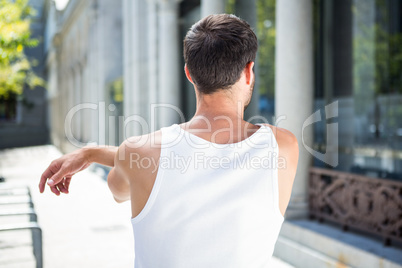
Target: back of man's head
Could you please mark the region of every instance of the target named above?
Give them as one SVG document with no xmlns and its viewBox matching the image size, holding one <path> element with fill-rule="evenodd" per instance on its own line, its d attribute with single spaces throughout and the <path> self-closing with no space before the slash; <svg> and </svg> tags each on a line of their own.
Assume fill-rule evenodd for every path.
<svg viewBox="0 0 402 268">
<path fill-rule="evenodd" d="M 239 80 L 242 72 L 248 63 L 253 62 L 255 59 L 258 47 L 257 37 L 247 22 L 233 15 L 223 14 L 208 16 L 193 25 L 186 35 L 184 42 L 184 59 L 192 79 L 198 90 L 204 94 L 210 94 L 215 92 L 220 89 L 228 89 Z"/>
</svg>

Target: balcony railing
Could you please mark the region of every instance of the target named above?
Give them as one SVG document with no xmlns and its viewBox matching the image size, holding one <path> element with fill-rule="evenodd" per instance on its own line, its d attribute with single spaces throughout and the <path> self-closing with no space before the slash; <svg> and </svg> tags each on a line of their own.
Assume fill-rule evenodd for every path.
<svg viewBox="0 0 402 268">
<path fill-rule="evenodd" d="M 327 220 L 338 223 L 346 230 L 349 228 L 368 232 L 382 237 L 385 245 L 390 245 L 392 240 L 397 241 L 402 241 L 402 183 L 400 182 L 383 179 L 377 179 L 349 173 L 336 171 L 313 167 L 310 170 L 309 201 L 310 217 L 316 218 L 320 221 Z"/>
</svg>

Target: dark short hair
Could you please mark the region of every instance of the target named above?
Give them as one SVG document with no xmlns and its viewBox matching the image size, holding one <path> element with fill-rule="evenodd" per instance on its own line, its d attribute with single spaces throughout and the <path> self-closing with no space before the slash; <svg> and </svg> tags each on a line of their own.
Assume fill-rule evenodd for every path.
<svg viewBox="0 0 402 268">
<path fill-rule="evenodd" d="M 248 63 L 255 61 L 258 45 L 257 37 L 247 22 L 233 15 L 225 14 L 209 15 L 193 25 L 187 34 L 184 40 L 184 59 L 192 79 L 197 88 L 201 93 L 208 94 L 214 93 L 219 89 L 228 89 L 239 80 L 242 72 Z"/>
</svg>

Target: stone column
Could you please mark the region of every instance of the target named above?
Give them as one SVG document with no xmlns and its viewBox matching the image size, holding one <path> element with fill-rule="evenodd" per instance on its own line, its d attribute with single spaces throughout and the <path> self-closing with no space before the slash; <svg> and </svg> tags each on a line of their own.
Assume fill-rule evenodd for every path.
<svg viewBox="0 0 402 268">
<path fill-rule="evenodd" d="M 82 94 L 83 94 L 82 98 L 82 103 L 86 103 L 91 102 L 89 94 L 90 94 L 89 75 L 89 69 L 87 65 L 87 61 L 86 63 L 85 61 L 83 69 L 82 86 L 83 90 Z M 82 129 L 83 127 L 82 137 L 82 141 L 87 144 L 90 140 L 90 130 L 91 132 L 90 121 L 91 111 L 87 109 L 85 109 L 82 113 L 83 122 Z"/>
<path fill-rule="evenodd" d="M 158 26 L 159 30 L 158 54 L 159 60 L 158 64 L 159 84 L 159 89 L 158 100 L 159 108 L 157 109 L 159 120 L 159 127 L 168 126 L 174 123 L 178 123 L 180 119 L 179 113 L 176 109 L 181 109 L 180 104 L 181 95 L 180 90 L 180 72 L 183 66 L 180 66 L 179 40 L 178 9 L 178 0 L 159 0 L 159 22 Z"/>
<path fill-rule="evenodd" d="M 47 126 L 50 131 L 51 142 L 57 146 L 58 146 L 57 126 L 57 122 L 61 119 L 57 117 L 58 84 L 57 81 L 57 61 L 56 56 L 54 50 L 56 49 L 52 49 L 48 51 L 48 56 L 46 64 L 48 70 L 47 75 L 48 88 L 47 95 L 48 107 L 47 105 L 48 111 L 47 109 L 48 115 L 48 124 Z"/>
<path fill-rule="evenodd" d="M 55 34 L 51 42 L 52 43 L 49 57 L 50 61 L 49 68 L 50 74 L 53 78 L 54 88 L 54 106 L 52 106 L 52 111 L 51 116 L 53 117 L 51 130 L 52 132 L 52 141 L 57 147 L 61 148 L 61 141 L 63 136 L 62 125 L 63 120 L 62 105 L 63 101 L 61 97 L 63 93 L 62 89 L 63 89 L 61 74 L 62 67 L 61 58 L 60 36 L 59 34 Z M 49 80 L 49 86 L 51 86 L 51 80 Z M 54 55 L 54 57 L 50 56 Z"/>
<path fill-rule="evenodd" d="M 141 0 L 135 1 L 127 0 L 123 0 L 123 48 L 124 62 L 123 66 L 124 88 L 124 117 L 126 119 L 134 115 L 141 115 L 141 107 L 145 105 L 143 99 L 144 93 L 140 94 L 147 87 L 147 79 L 146 74 L 147 70 L 143 56 L 146 55 L 146 39 L 147 30 L 146 26 L 147 20 L 147 0 Z M 124 139 L 134 135 L 139 135 L 143 132 L 139 126 L 132 122 L 124 127 Z"/>
<path fill-rule="evenodd" d="M 78 63 L 74 66 L 73 70 L 74 76 L 74 86 L 73 90 L 74 94 L 73 99 L 74 99 L 72 107 L 75 107 L 81 103 L 82 101 L 81 94 L 82 96 L 81 79 L 81 68 Z M 75 139 L 79 140 L 80 141 L 82 137 L 81 135 L 82 119 L 82 109 L 75 114 L 75 115 L 73 119 L 73 127 L 74 131 L 73 131 Z"/>
<path fill-rule="evenodd" d="M 99 1 L 94 1 L 91 6 L 88 16 L 89 16 L 89 43 L 91 47 L 88 51 L 89 53 L 88 58 L 88 67 L 90 71 L 88 84 L 90 85 L 89 89 L 90 91 L 89 98 L 91 103 L 97 105 L 97 110 L 90 112 L 90 130 L 89 128 L 90 137 L 89 141 L 92 143 L 104 144 L 104 130 L 100 130 L 101 123 L 101 119 L 99 115 L 100 107 L 100 103 L 103 99 L 104 91 L 103 75 L 102 66 L 103 36 L 102 29 L 103 31 L 101 8 Z"/>
<path fill-rule="evenodd" d="M 290 130 L 298 139 L 300 152 L 297 172 L 293 188 L 289 206 L 286 212 L 286 218 L 296 218 L 308 216 L 308 186 L 309 174 L 308 172 L 312 162 L 312 157 L 303 146 L 302 137 L 303 132 L 305 144 L 312 146 L 313 136 L 313 126 L 309 126 L 302 130 L 303 123 L 313 112 L 313 36 L 312 13 L 312 0 L 284 0 L 276 2 L 276 54 L 275 113 L 278 126 Z"/>
<path fill-rule="evenodd" d="M 98 93 L 100 85 L 98 77 L 98 69 L 99 47 L 99 41 L 98 37 L 99 33 L 98 16 L 98 2 L 93 2 L 88 12 L 88 46 L 87 50 L 88 56 L 86 69 L 87 68 L 88 70 L 86 83 L 87 87 L 87 102 L 99 105 L 98 98 Z M 97 110 L 87 110 L 88 113 L 87 140 L 86 142 L 93 143 L 98 143 L 98 127 L 99 123 Z"/>
<path fill-rule="evenodd" d="M 249 23 L 256 33 L 257 21 L 256 0 L 236 0 L 236 5 L 235 7 L 236 15 L 245 20 Z M 246 111 L 244 116 L 245 120 L 247 120 L 254 116 L 259 115 L 259 92 L 258 87 L 259 89 L 258 68 L 258 58 L 256 58 L 255 65 L 254 69 L 256 78 L 253 95 L 250 103 Z"/>
<path fill-rule="evenodd" d="M 88 48 L 90 43 L 89 34 L 89 13 L 87 9 L 86 13 L 86 17 L 83 24 L 83 31 L 81 43 L 82 59 L 82 75 L 81 84 L 82 90 L 81 95 L 82 93 L 82 98 L 81 103 L 87 103 L 91 101 L 90 96 L 90 80 L 88 64 L 89 60 L 89 52 L 90 48 Z M 90 117 L 91 113 L 89 109 L 82 110 L 82 141 L 87 144 L 90 140 Z"/>
<path fill-rule="evenodd" d="M 148 48 L 148 56 L 147 54 L 148 62 L 148 101 L 147 106 L 148 112 L 147 116 L 148 120 L 149 132 L 153 132 L 156 131 L 158 126 L 157 121 L 158 116 L 155 112 L 151 110 L 151 104 L 154 104 L 158 102 L 158 63 L 158 19 L 157 21 L 158 15 L 157 11 L 158 9 L 158 5 L 157 0 L 148 0 L 148 24 L 147 28 L 148 32 L 147 40 Z"/>
<path fill-rule="evenodd" d="M 105 100 L 106 88 L 105 65 L 106 63 L 104 59 L 106 52 L 106 39 L 107 35 L 105 31 L 105 21 L 108 13 L 107 6 L 105 1 L 99 1 L 97 5 L 97 13 L 96 20 L 97 34 L 96 38 L 98 43 L 97 49 L 96 60 L 97 66 L 96 75 L 96 79 L 98 79 L 98 88 L 96 88 L 96 98 L 98 106 L 97 124 L 93 127 L 97 127 L 97 133 L 96 131 L 98 144 L 103 145 L 107 144 L 106 137 L 106 113 Z"/>
<path fill-rule="evenodd" d="M 201 0 L 201 16 L 202 18 L 212 14 L 218 14 L 225 13 L 226 4 L 226 0 Z"/>
</svg>

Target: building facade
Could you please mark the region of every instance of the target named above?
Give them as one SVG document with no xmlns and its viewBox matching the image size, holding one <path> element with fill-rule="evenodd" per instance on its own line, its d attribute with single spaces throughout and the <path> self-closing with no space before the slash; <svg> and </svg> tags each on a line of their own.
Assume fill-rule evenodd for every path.
<svg viewBox="0 0 402 268">
<path fill-rule="evenodd" d="M 121 90 L 121 82 L 123 73 L 122 34 L 122 1 L 70 1 L 66 8 L 61 12 L 57 11 L 53 2 L 49 1 L 45 7 L 47 15 L 45 39 L 45 47 L 47 54 L 46 64 L 48 77 L 48 98 L 50 110 L 49 114 L 51 125 L 51 138 L 53 143 L 66 151 L 70 151 L 77 147 L 81 147 L 85 144 L 91 142 L 106 141 L 106 129 L 109 125 L 102 125 L 107 117 L 106 113 L 120 113 L 121 99 L 117 91 Z M 110 101 L 116 102 L 114 109 L 110 105 Z M 100 133 L 99 129 L 104 129 Z"/>
<path fill-rule="evenodd" d="M 47 120 L 47 111 L 46 90 L 42 87 L 38 87 L 32 90 L 25 86 L 22 95 L 13 97 L 8 100 L 0 99 L 0 149 L 15 147 L 41 145 L 49 142 L 49 126 Z M 35 16 L 31 20 L 31 37 L 36 39 L 41 40 L 44 34 L 43 12 L 43 8 L 45 0 L 30 0 L 29 4 L 37 11 Z M 44 79 L 46 77 L 44 65 L 44 52 L 43 43 L 40 42 L 38 46 L 33 48 L 25 47 L 24 51 L 27 57 L 33 62 L 35 61 L 37 64 L 33 66 L 33 71 L 40 77 Z"/>
<path fill-rule="evenodd" d="M 402 14 L 400 2 L 395 0 L 288 0 L 284 1 L 263 0 L 71 0 L 63 11 L 57 11 L 50 0 L 45 5 L 46 21 L 45 46 L 51 138 L 52 142 L 66 152 L 89 143 L 116 145 L 129 136 L 142 134 L 191 118 L 195 111 L 195 92 L 183 72 L 182 41 L 190 26 L 205 15 L 228 12 L 234 13 L 247 20 L 256 31 L 261 42 L 256 67 L 257 81 L 252 101 L 244 117 L 251 121 L 263 121 L 291 130 L 298 137 L 300 152 L 299 163 L 290 203 L 285 215 L 286 219 L 274 254 L 297 267 L 338 267 L 342 265 L 354 267 L 379 267 L 380 263 L 385 263 L 387 267 L 399 267 L 398 261 L 402 263 L 392 252 L 401 252 L 392 247 L 383 248 L 381 240 L 369 239 L 372 234 L 394 244 L 402 240 L 400 229 L 402 222 L 401 180 L 402 82 L 401 78 Z M 329 223 L 334 222 L 350 232 L 343 232 Z M 329 221 L 320 225 L 309 217 Z M 353 230 L 369 232 L 358 235 Z M 373 247 L 364 251 L 369 243 Z M 380 252 L 390 252 L 382 256 Z"/>
</svg>

